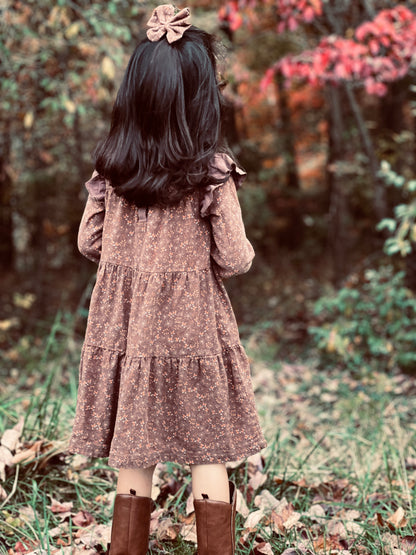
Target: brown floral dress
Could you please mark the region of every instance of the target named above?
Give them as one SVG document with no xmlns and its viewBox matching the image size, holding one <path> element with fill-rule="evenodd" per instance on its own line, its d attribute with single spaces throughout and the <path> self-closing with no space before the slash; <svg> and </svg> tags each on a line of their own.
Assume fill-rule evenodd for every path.
<svg viewBox="0 0 416 555">
<path fill-rule="evenodd" d="M 78 245 L 82 254 L 99 263 L 96 282 L 91 299 L 88 323 L 81 358 L 77 409 L 69 451 L 97 457 L 109 457 L 109 464 L 118 468 L 145 467 L 164 460 L 190 464 L 223 462 L 240 459 L 257 452 L 265 446 L 255 407 L 248 360 L 240 341 L 236 322 L 222 279 L 249 270 L 254 253 L 246 237 L 236 190 L 245 175 L 226 154 L 216 154 L 212 164 L 212 175 L 226 180 L 223 184 L 209 186 L 203 195 L 197 192 L 187 197 L 176 207 L 139 209 L 116 195 L 113 189 L 95 172 L 86 185 L 89 195 L 79 230 Z"/>
</svg>

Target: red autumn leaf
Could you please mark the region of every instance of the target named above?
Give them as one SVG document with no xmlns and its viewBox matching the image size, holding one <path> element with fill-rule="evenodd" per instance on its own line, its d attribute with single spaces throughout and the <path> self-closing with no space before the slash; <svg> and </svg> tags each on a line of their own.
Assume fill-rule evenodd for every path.
<svg viewBox="0 0 416 555">
<path fill-rule="evenodd" d="M 380 44 L 377 40 L 373 39 L 369 41 L 369 48 L 372 55 L 377 55 L 380 49 Z"/>
<path fill-rule="evenodd" d="M 53 498 L 51 498 L 51 505 L 47 507 L 54 513 L 65 513 L 69 511 L 71 511 L 73 504 L 72 502 L 66 502 L 62 503 Z"/>
<path fill-rule="evenodd" d="M 63 540 L 65 539 L 59 538 L 58 538 L 56 542 L 57 546 L 67 547 L 67 546 L 71 545 L 72 540 L 69 537 L 67 541 Z"/>
<path fill-rule="evenodd" d="M 312 7 L 311 6 L 307 6 L 309 7 L 306 7 L 303 14 L 303 18 L 305 22 L 312 22 L 315 17 L 315 13 Z"/>
<path fill-rule="evenodd" d="M 18 554 L 19 553 L 28 553 L 33 551 L 34 549 L 38 544 L 28 540 L 23 541 L 25 542 L 19 541 L 17 542 L 14 547 L 13 551 Z"/>
</svg>

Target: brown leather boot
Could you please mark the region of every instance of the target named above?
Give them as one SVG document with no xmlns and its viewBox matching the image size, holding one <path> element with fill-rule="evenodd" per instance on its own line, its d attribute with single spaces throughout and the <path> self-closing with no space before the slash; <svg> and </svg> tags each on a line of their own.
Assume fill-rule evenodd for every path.
<svg viewBox="0 0 416 555">
<path fill-rule="evenodd" d="M 115 499 L 111 537 L 111 542 L 109 546 L 109 555 L 146 555 L 148 550 L 150 518 L 152 507 L 152 498 L 136 496 L 134 490 L 130 490 L 131 494 L 117 494 Z"/>
<path fill-rule="evenodd" d="M 235 485 L 229 481 L 230 497 L 230 503 L 211 500 L 207 497 L 201 500 L 195 500 L 194 505 L 196 518 L 198 555 L 234 555 L 235 551 L 235 527 L 236 505 L 236 498 Z"/>
</svg>

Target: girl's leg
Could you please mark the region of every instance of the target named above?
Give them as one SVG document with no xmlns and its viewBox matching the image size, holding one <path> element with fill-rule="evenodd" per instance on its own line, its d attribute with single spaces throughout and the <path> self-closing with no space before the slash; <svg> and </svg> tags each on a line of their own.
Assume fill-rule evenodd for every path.
<svg viewBox="0 0 416 555">
<path fill-rule="evenodd" d="M 230 494 L 227 470 L 226 469 L 225 464 L 199 464 L 195 465 L 191 465 L 192 479 L 192 488 L 194 499 L 203 499 L 202 494 L 206 494 L 210 500 L 230 503 Z"/>
<path fill-rule="evenodd" d="M 152 479 L 155 465 L 146 468 L 126 469 L 120 469 L 117 484 L 117 494 L 129 494 L 131 489 L 135 490 L 137 496 L 144 497 L 151 497 L 152 483 Z"/>
</svg>

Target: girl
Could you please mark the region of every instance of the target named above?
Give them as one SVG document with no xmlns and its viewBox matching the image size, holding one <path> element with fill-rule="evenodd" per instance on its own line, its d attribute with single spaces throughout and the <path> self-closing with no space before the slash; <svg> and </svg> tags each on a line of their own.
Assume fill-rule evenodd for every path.
<svg viewBox="0 0 416 555">
<path fill-rule="evenodd" d="M 176 13 L 174 6 L 164 5 L 155 9 L 148 25 L 147 38 L 138 45 L 129 62 L 113 110 L 110 132 L 96 150 L 94 174 L 86 184 L 89 195 L 80 227 L 78 245 L 82 254 L 99 264 L 96 284 L 92 295 L 87 330 L 81 358 L 78 403 L 69 450 L 91 456 L 109 458 L 109 464 L 119 469 L 111 538 L 110 555 L 145 555 L 148 545 L 152 476 L 156 463 L 166 460 L 191 465 L 199 555 L 234 554 L 235 487 L 228 480 L 225 461 L 239 460 L 265 447 L 255 408 L 247 357 L 240 343 L 237 326 L 222 280 L 249 270 L 254 254 L 244 232 L 236 190 L 246 175 L 223 150 L 220 127 L 223 100 L 217 83 L 213 36 L 191 25 L 188 8 Z"/>
</svg>

